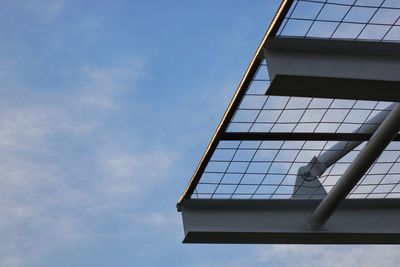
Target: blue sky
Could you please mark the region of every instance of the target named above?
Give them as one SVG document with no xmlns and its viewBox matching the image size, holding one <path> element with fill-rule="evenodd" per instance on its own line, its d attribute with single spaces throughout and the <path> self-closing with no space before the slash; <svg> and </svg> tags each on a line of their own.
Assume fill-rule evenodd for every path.
<svg viewBox="0 0 400 267">
<path fill-rule="evenodd" d="M 0 155 L 0 237 L 0 266 L 9 267 L 84 266 L 255 266 L 306 266 L 323 262 L 327 267 L 339 262 L 344 266 L 351 266 L 355 263 L 395 265 L 399 258 L 396 247 L 271 246 L 207 245 L 182 245 L 183 233 L 180 217 L 174 206 L 190 178 L 274 13 L 279 1 L 184 1 L 130 1 L 2 0 L 0 12 Z"/>
</svg>

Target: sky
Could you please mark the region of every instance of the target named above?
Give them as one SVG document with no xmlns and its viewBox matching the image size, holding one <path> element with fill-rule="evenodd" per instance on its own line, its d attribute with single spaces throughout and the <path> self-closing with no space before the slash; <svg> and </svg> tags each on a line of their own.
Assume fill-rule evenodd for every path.
<svg viewBox="0 0 400 267">
<path fill-rule="evenodd" d="M 355 266 L 395 266 L 400 259 L 395 246 L 310 246 L 266 245 L 196 245 L 182 244 L 183 236 L 182 222 L 175 205 L 188 182 L 268 25 L 278 5 L 278 0 L 228 1 L 132 1 L 0 0 L 0 182 L 0 267 L 95 266 L 194 266 Z"/>
</svg>

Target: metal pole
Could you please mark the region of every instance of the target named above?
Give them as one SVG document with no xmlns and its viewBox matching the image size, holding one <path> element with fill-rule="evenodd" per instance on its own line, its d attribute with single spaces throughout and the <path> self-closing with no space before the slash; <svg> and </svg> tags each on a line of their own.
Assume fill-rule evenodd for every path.
<svg viewBox="0 0 400 267">
<path fill-rule="evenodd" d="M 313 193 L 317 195 L 326 195 L 326 192 L 318 178 L 331 166 L 359 145 L 364 141 L 342 141 L 337 143 L 330 149 L 319 156 L 314 158 L 306 165 L 299 168 L 297 175 L 294 189 L 292 199 L 303 199 L 305 195 Z M 392 103 L 382 111 L 371 118 L 353 132 L 354 133 L 374 133 L 386 118 L 390 112 L 394 108 L 397 103 Z M 315 188 L 319 188 L 317 192 L 315 192 Z"/>
<path fill-rule="evenodd" d="M 400 104 L 396 104 L 387 117 L 375 132 L 362 150 L 347 169 L 339 180 L 328 194 L 317 207 L 311 216 L 310 221 L 311 229 L 316 230 L 320 229 L 346 197 L 370 167 L 381 154 L 387 146 L 400 131 Z"/>
<path fill-rule="evenodd" d="M 328 168 L 351 151 L 363 142 L 357 141 L 342 141 L 333 146 L 329 151 L 327 151 L 318 157 L 318 161 L 324 164 L 326 168 Z M 393 110 L 397 103 L 393 103 L 384 109 L 386 110 L 380 112 L 373 117 L 367 121 L 357 129 L 353 133 L 374 133 L 377 129 L 387 117 L 391 110 Z"/>
</svg>

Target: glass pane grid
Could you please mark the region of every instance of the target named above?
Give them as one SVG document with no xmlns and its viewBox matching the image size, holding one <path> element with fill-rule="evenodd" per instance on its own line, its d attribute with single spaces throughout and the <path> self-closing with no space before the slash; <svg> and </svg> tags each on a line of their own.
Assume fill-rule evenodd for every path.
<svg viewBox="0 0 400 267">
<path fill-rule="evenodd" d="M 225 132 L 245 134 L 242 140 L 232 141 L 220 140 L 198 182 L 191 198 L 200 199 L 322 199 L 333 187 L 366 143 L 359 142 L 349 150 L 345 141 L 263 141 L 259 140 L 255 141 L 246 140 L 245 133 L 308 133 L 312 134 L 329 133 L 366 133 L 370 134 L 382 123 L 379 117 L 384 118 L 390 111 L 393 106 L 392 102 L 331 99 L 300 97 L 272 96 L 264 95 L 270 84 L 267 65 L 264 60 L 260 65 Z M 294 37 L 363 40 L 387 42 L 400 42 L 400 1 L 394 0 L 295 0 L 281 25 L 277 35 L 281 37 Z M 393 141 L 365 174 L 347 197 L 364 199 L 375 198 L 400 198 L 400 142 Z M 307 181 L 300 175 L 301 168 L 309 165 L 316 158 L 336 151 L 341 152 L 344 156 L 326 168 L 321 175 L 313 178 L 315 183 Z"/>
<path fill-rule="evenodd" d="M 298 176 L 299 168 L 308 164 L 314 156 L 318 156 L 327 152 L 332 152 L 332 148 L 340 141 L 251 141 L 242 140 L 238 141 L 221 141 L 214 153 L 195 190 L 191 197 L 197 199 L 291 199 L 296 192 L 296 199 L 321 199 L 326 195 L 321 191 L 321 187 L 327 192 L 329 192 L 366 143 L 362 143 L 327 169 L 319 178 L 320 186 L 311 186 L 306 183 L 298 183 L 302 178 Z M 400 194 L 400 164 L 398 160 L 400 156 L 400 142 L 394 141 L 387 148 L 367 172 L 349 195 L 348 198 L 398 198 Z M 298 190 L 307 188 L 306 194 L 299 194 Z"/>
<path fill-rule="evenodd" d="M 222 140 L 216 148 L 191 197 L 202 199 L 291 199 L 295 194 L 297 199 L 321 199 L 329 192 L 365 144 L 362 142 L 325 171 L 318 179 L 319 185 L 315 186 L 297 181 L 299 168 L 308 165 L 313 158 L 332 150 L 339 141 L 251 141 L 247 140 L 227 141 Z M 267 64 L 263 61 L 254 77 L 232 119 L 228 126 L 227 132 L 246 133 L 361 133 L 370 133 L 381 123 L 375 118 L 381 116 L 385 117 L 390 111 L 392 102 L 331 99 L 296 97 L 266 96 L 265 92 L 269 84 Z M 382 155 L 371 167 L 347 198 L 400 198 L 400 163 L 397 163 L 400 155 L 400 142 L 392 142 Z"/>
<path fill-rule="evenodd" d="M 392 102 L 354 100 L 312 98 L 304 97 L 269 96 L 265 94 L 269 85 L 268 70 L 265 62 L 260 65 L 256 74 L 236 111 L 234 116 L 229 124 L 227 132 L 283 132 L 332 133 L 352 133 L 356 132 L 360 133 L 369 132 L 371 128 L 377 127 L 380 124 L 374 118 L 379 114 L 381 116 L 391 111 L 390 106 Z"/>
<path fill-rule="evenodd" d="M 295 0 L 292 5 L 278 32 L 278 36 L 283 37 L 305 37 L 318 38 L 339 39 L 366 40 L 396 42 L 400 42 L 400 1 L 396 0 L 372 0 L 368 1 L 364 0 Z"/>
</svg>

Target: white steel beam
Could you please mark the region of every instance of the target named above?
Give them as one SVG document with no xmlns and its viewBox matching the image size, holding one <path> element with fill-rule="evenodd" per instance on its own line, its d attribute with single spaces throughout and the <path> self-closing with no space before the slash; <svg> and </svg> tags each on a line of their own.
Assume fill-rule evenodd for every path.
<svg viewBox="0 0 400 267">
<path fill-rule="evenodd" d="M 347 199 L 333 215 L 322 230 L 311 230 L 309 223 L 309 218 L 320 201 L 314 200 L 185 200 L 179 208 L 182 214 L 185 234 L 184 243 L 273 243 L 287 244 L 291 243 L 306 244 L 400 244 L 400 224 L 396 223 L 400 220 L 400 203 L 398 199 Z"/>
<path fill-rule="evenodd" d="M 369 100 L 400 101 L 399 87 L 400 83 L 400 76 L 398 71 L 400 67 L 400 44 L 394 43 L 359 41 L 318 39 L 308 38 L 282 38 L 276 37 L 270 39 L 264 50 L 264 55 L 266 59 L 271 83 L 266 93 L 270 95 L 299 96 Z"/>
</svg>

